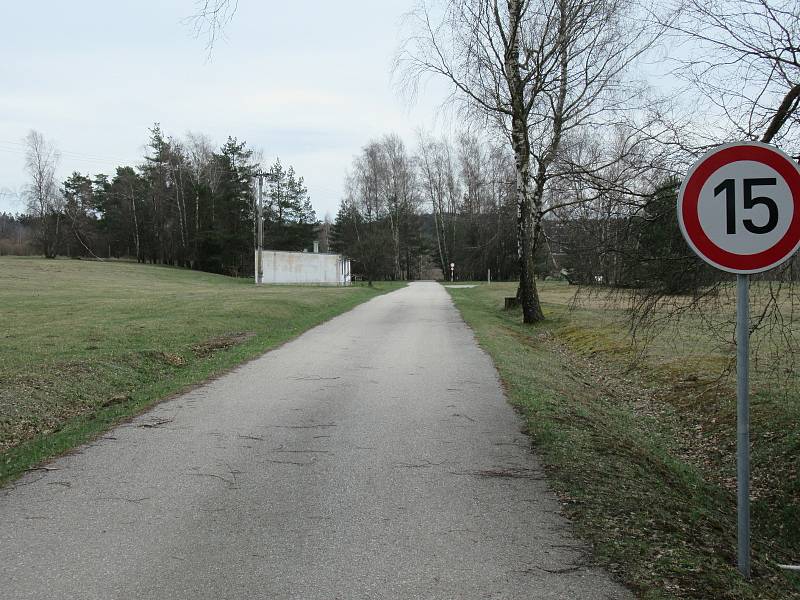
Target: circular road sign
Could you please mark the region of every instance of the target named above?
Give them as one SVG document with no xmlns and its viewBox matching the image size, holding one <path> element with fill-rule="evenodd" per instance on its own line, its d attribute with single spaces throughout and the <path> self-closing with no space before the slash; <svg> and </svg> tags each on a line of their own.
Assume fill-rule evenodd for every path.
<svg viewBox="0 0 800 600">
<path fill-rule="evenodd" d="M 765 271 L 787 260 L 800 246 L 800 168 L 790 157 L 770 145 L 754 142 L 725 144 L 709 151 L 692 166 L 682 184 L 678 197 L 677 207 L 680 229 L 689 246 L 705 261 L 722 270 L 743 274 Z"/>
</svg>

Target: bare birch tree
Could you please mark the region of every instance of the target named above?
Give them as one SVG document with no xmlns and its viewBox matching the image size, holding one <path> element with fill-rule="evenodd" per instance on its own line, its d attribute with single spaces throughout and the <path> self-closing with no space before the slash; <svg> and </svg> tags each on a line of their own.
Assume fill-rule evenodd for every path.
<svg viewBox="0 0 800 600">
<path fill-rule="evenodd" d="M 365 145 L 353 159 L 352 167 L 345 180 L 345 193 L 334 229 L 336 240 L 332 243 L 339 251 L 348 253 L 363 273 L 370 281 L 376 278 L 401 279 L 411 277 L 412 268 L 417 269 L 419 249 L 419 197 L 416 172 L 413 161 L 400 137 L 394 134 L 388 134 Z"/>
<path fill-rule="evenodd" d="M 606 114 L 620 109 L 621 79 L 632 60 L 642 52 L 651 38 L 625 21 L 632 7 L 617 0 L 449 0 L 437 18 L 428 2 L 412 14 L 415 32 L 400 49 L 396 67 L 403 76 L 403 84 L 413 91 L 423 76 L 432 74 L 449 80 L 455 98 L 467 112 L 504 131 L 514 152 L 516 176 L 518 258 L 520 275 L 519 296 L 526 324 L 544 319 L 534 278 L 534 255 L 541 238 L 545 192 L 565 134 L 579 128 L 592 126 Z"/>
<path fill-rule="evenodd" d="M 56 148 L 39 132 L 31 130 L 25 138 L 25 167 L 30 179 L 25 191 L 29 214 L 35 218 L 38 230 L 37 235 L 43 255 L 47 258 L 55 258 L 61 233 L 61 223 L 63 216 L 64 200 L 59 190 L 55 174 L 60 156 Z"/>
<path fill-rule="evenodd" d="M 455 251 L 456 224 L 460 187 L 449 143 L 445 140 L 435 140 L 424 134 L 420 133 L 416 160 L 419 174 L 419 187 L 426 204 L 430 206 L 434 221 L 437 257 L 442 273 L 447 273 Z"/>
<path fill-rule="evenodd" d="M 410 216 L 417 213 L 417 201 L 415 171 L 411 160 L 400 137 L 395 134 L 391 134 L 383 137 L 379 143 L 383 177 L 382 188 L 383 205 L 389 222 L 392 239 L 392 248 L 394 275 L 396 279 L 402 279 L 401 256 L 401 232 L 406 227 Z"/>
<path fill-rule="evenodd" d="M 219 164 L 214 158 L 214 149 L 210 138 L 206 135 L 189 132 L 185 143 L 187 154 L 188 166 L 194 189 L 192 227 L 193 231 L 192 265 L 196 262 L 198 254 L 198 244 L 200 237 L 200 224 L 201 220 L 200 193 L 201 189 L 207 188 L 212 204 L 210 213 L 213 219 L 213 199 L 220 180 Z"/>
</svg>

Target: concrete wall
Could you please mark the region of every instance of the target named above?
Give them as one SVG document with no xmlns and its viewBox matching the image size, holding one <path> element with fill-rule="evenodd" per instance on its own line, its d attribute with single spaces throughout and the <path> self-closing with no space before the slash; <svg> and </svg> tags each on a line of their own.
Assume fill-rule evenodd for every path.
<svg viewBox="0 0 800 600">
<path fill-rule="evenodd" d="M 262 283 L 286 283 L 349 285 L 350 281 L 350 261 L 340 255 L 332 254 L 292 252 L 262 250 Z M 258 256 L 256 252 L 256 265 L 258 265 Z"/>
</svg>

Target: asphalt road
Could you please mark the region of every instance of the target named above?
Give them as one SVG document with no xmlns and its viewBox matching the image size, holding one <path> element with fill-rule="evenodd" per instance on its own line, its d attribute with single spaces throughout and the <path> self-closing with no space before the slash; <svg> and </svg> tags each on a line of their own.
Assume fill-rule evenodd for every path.
<svg viewBox="0 0 800 600">
<path fill-rule="evenodd" d="M 586 548 L 573 538 L 514 414 L 507 404 L 489 358 L 478 347 L 441 285 L 418 283 L 366 303 L 221 378 L 164 404 L 75 453 L 50 463 L 49 470 L 34 471 L 0 493 L 0 597 L 7 599 L 343 599 L 632 598 L 603 572 L 587 565 Z"/>
</svg>

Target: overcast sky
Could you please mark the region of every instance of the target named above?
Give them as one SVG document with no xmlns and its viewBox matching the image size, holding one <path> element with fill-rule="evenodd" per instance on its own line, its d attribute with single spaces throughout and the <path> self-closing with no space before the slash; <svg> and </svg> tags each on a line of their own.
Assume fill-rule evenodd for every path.
<svg viewBox="0 0 800 600">
<path fill-rule="evenodd" d="M 46 2 L 3 2 L 0 42 L 0 144 L 0 210 L 22 211 L 23 204 L 14 194 L 26 183 L 22 139 L 31 128 L 41 132 L 61 150 L 60 179 L 72 172 L 113 174 L 116 165 L 140 163 L 150 126 L 157 121 L 168 135 L 182 136 L 189 131 L 205 133 L 219 146 L 229 134 L 262 151 L 268 163 L 277 156 L 304 177 L 319 218 L 336 213 L 344 174 L 352 158 L 369 139 L 393 130 L 411 141 L 417 128 L 435 129 L 443 90 L 431 88 L 412 108 L 398 95 L 390 76 L 391 62 L 402 34 L 402 16 L 413 6 L 413 0 L 344 0 L 295 3 L 275 0 L 240 0 L 238 11 L 208 61 L 204 39 L 195 39 L 184 19 L 194 13 L 195 0 L 83 0 L 68 3 L 53 0 Z"/>
</svg>

